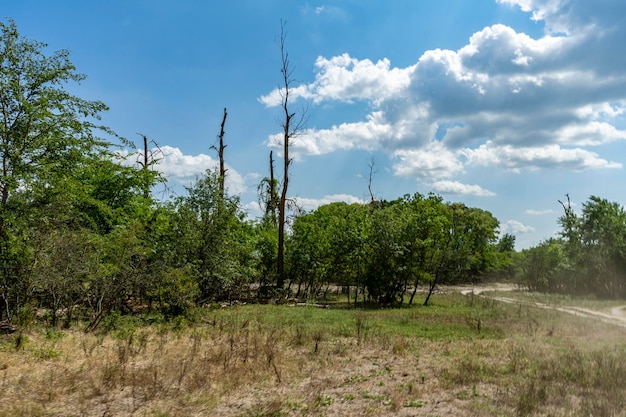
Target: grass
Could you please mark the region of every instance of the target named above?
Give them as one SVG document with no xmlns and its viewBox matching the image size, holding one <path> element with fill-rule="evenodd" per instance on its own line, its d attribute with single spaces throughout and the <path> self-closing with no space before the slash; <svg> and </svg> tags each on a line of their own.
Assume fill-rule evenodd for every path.
<svg viewBox="0 0 626 417">
<path fill-rule="evenodd" d="M 147 325 L 135 319 L 120 317 L 108 324 L 106 334 L 85 334 L 75 329 L 63 331 L 35 327 L 20 335 L 7 335 L 0 338 L 0 416 L 185 416 L 189 415 L 242 416 L 307 416 L 376 415 L 561 416 L 578 415 L 615 416 L 626 415 L 626 341 L 624 328 L 528 306 L 498 303 L 481 297 L 450 294 L 436 296 L 431 307 L 415 306 L 392 309 L 352 309 L 251 305 L 202 311 L 196 323 L 180 321 Z"/>
</svg>

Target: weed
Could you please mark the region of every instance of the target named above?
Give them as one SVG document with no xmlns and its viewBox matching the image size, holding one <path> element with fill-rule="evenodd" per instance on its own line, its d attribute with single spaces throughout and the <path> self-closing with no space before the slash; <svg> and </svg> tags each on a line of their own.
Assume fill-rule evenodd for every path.
<svg viewBox="0 0 626 417">
<path fill-rule="evenodd" d="M 312 337 L 314 342 L 314 353 L 317 354 L 318 352 L 320 343 L 324 341 L 326 336 L 324 331 L 322 330 L 316 330 L 313 335 Z"/>
<path fill-rule="evenodd" d="M 53 342 L 57 342 L 61 340 L 67 336 L 65 332 L 58 330 L 54 328 L 47 328 L 46 331 L 46 339 Z"/>
<path fill-rule="evenodd" d="M 315 401 L 315 405 L 318 407 L 327 407 L 333 404 L 335 399 L 331 396 L 326 394 L 324 394 L 316 396 Z"/>
<path fill-rule="evenodd" d="M 360 346 L 367 338 L 370 327 L 366 318 L 364 314 L 357 315 L 355 320 L 357 344 Z"/>
</svg>

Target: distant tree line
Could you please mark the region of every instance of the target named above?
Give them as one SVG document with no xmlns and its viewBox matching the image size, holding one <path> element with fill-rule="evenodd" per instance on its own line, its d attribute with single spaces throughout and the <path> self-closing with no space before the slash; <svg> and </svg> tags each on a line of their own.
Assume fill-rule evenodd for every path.
<svg viewBox="0 0 626 417">
<path fill-rule="evenodd" d="M 593 195 L 583 205 L 579 215 L 572 208 L 568 194 L 566 202 L 561 202 L 564 212 L 558 221 L 561 227 L 560 237 L 549 239 L 534 247 L 521 251 L 516 259 L 517 272 L 522 283 L 531 290 L 537 291 L 579 295 L 593 295 L 605 298 L 626 298 L 626 213 L 621 205 Z"/>
</svg>

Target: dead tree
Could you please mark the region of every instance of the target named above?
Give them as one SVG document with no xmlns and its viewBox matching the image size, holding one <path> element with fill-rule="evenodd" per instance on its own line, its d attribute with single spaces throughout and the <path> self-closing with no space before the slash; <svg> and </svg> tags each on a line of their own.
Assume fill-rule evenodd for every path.
<svg viewBox="0 0 626 417">
<path fill-rule="evenodd" d="M 289 110 L 291 87 L 294 81 L 292 77 L 293 70 L 290 66 L 289 57 L 285 47 L 287 34 L 286 31 L 286 22 L 281 20 L 281 33 L 280 38 L 277 42 L 281 53 L 281 84 L 280 89 L 281 99 L 281 107 L 284 114 L 284 118 L 281 124 L 283 136 L 283 175 L 281 195 L 279 200 L 278 215 L 278 246 L 277 269 L 277 287 L 282 288 L 285 282 L 284 259 L 285 230 L 287 201 L 287 196 L 289 181 L 289 168 L 292 161 L 289 156 L 289 152 L 290 140 L 299 132 L 304 128 L 305 120 L 303 111 L 299 119 L 294 121 L 296 113 Z"/>
<path fill-rule="evenodd" d="M 228 109 L 224 108 L 223 119 L 221 125 L 219 137 L 219 148 L 217 149 L 219 160 L 219 166 L 220 170 L 219 179 L 220 194 L 223 199 L 225 195 L 225 180 L 226 172 L 224 156 L 224 152 L 226 145 L 224 145 L 224 136 L 225 132 L 224 129 L 226 121 L 227 115 L 227 110 Z"/>
<path fill-rule="evenodd" d="M 162 150 L 154 140 L 149 140 L 146 135 L 140 133 L 136 133 L 143 138 L 143 154 L 139 156 L 137 162 L 140 166 L 144 174 L 143 195 L 144 199 L 150 199 L 150 190 L 154 180 L 153 173 L 150 172 L 150 167 L 160 162 L 162 158 L 156 156 L 159 155 L 163 155 Z M 156 149 L 150 150 L 149 146 L 151 143 Z"/>
<path fill-rule="evenodd" d="M 370 201 L 372 205 L 374 204 L 376 200 L 372 190 L 373 175 L 378 171 L 374 171 L 375 161 L 373 157 L 368 165 L 369 170 L 368 183 L 368 190 L 370 197 Z"/>
</svg>

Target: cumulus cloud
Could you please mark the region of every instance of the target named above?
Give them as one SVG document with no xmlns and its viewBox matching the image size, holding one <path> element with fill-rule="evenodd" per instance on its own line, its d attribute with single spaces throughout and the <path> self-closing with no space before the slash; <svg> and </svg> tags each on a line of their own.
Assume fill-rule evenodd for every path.
<svg viewBox="0 0 626 417">
<path fill-rule="evenodd" d="M 426 148 L 418 149 L 404 149 L 396 151 L 395 155 L 397 162 L 394 166 L 394 171 L 397 175 L 411 177 L 426 179 L 431 178 L 448 178 L 453 176 L 458 173 L 463 171 L 463 167 L 461 163 L 457 158 L 456 154 L 445 148 L 441 142 L 433 141 Z"/>
<path fill-rule="evenodd" d="M 497 195 L 493 192 L 483 188 L 478 185 L 473 185 L 465 184 L 455 181 L 441 180 L 443 181 L 437 181 L 432 184 L 433 191 L 438 193 L 445 194 L 466 195 L 483 196 L 487 197 L 493 196 Z"/>
<path fill-rule="evenodd" d="M 190 183 L 203 174 L 209 169 L 216 169 L 219 162 L 210 156 L 205 154 L 191 155 L 186 155 L 177 147 L 163 146 L 158 149 L 151 149 L 150 152 L 158 161 L 156 168 L 160 172 L 170 181 L 185 185 Z M 227 164 L 226 186 L 231 193 L 236 194 L 240 194 L 244 192 L 246 188 L 244 177 L 238 172 Z M 143 152 L 141 151 L 129 156 L 128 151 L 120 152 L 120 158 L 125 159 L 127 164 L 135 164 L 139 158 L 142 158 Z"/>
<path fill-rule="evenodd" d="M 551 145 L 531 147 L 515 147 L 511 145 L 499 146 L 490 141 L 475 149 L 465 148 L 462 152 L 470 165 L 483 166 L 491 166 L 505 168 L 517 173 L 523 168 L 541 168 L 566 169 L 577 171 L 594 168 L 623 168 L 620 163 L 611 162 L 601 158 L 595 153 L 582 149 L 564 149 L 557 145 Z"/>
<path fill-rule="evenodd" d="M 525 212 L 526 214 L 534 216 L 550 215 L 555 213 L 555 211 L 551 209 L 544 210 L 540 210 L 528 209 Z"/>
<path fill-rule="evenodd" d="M 295 201 L 298 207 L 305 211 L 309 211 L 314 210 L 320 206 L 328 204 L 335 202 L 345 202 L 349 204 L 356 203 L 360 204 L 364 204 L 365 200 L 359 198 L 348 194 L 334 194 L 332 195 L 327 195 L 323 197 L 318 199 L 306 198 L 299 197 L 295 199 Z"/>
<path fill-rule="evenodd" d="M 528 226 L 516 220 L 509 220 L 500 226 L 500 230 L 504 233 L 515 234 L 522 234 L 531 233 L 535 231 L 535 230 L 532 226 Z"/>
<path fill-rule="evenodd" d="M 544 35 L 536 38 L 501 24 L 495 24 L 468 35 L 468 43 L 457 50 L 436 49 L 424 51 L 414 64 L 403 68 L 394 67 L 388 59 L 375 61 L 355 58 L 346 53 L 335 57 L 318 57 L 314 65 L 315 77 L 313 82 L 296 86 L 291 92 L 293 98 L 305 99 L 316 104 L 332 102 L 365 103 L 370 112 L 359 121 L 306 131 L 294 145 L 298 155 L 319 155 L 349 149 L 382 150 L 394 157 L 394 174 L 435 181 L 450 180 L 474 166 L 495 166 L 518 172 L 528 169 L 564 169 L 577 171 L 596 169 L 621 169 L 622 165 L 591 149 L 626 139 L 626 132 L 623 128 L 626 117 L 626 54 L 622 53 L 626 31 L 623 18 L 626 13 L 626 2 L 619 0 L 496 0 L 504 7 L 518 7 L 546 25 Z M 280 104 L 280 89 L 258 99 L 268 107 Z M 269 146 L 280 146 L 280 136 L 271 136 Z"/>
<path fill-rule="evenodd" d="M 367 116 L 367 121 L 355 123 L 345 123 L 321 130 L 307 129 L 292 138 L 290 150 L 292 155 L 297 158 L 303 155 L 322 155 L 338 150 L 362 149 L 373 150 L 377 149 L 381 140 L 392 136 L 392 126 L 383 120 L 381 111 Z M 283 134 L 276 134 L 269 137 L 269 145 L 277 149 L 282 154 Z"/>
<path fill-rule="evenodd" d="M 403 69 L 389 67 L 391 62 L 387 59 L 380 60 L 375 63 L 368 59 L 359 60 L 345 53 L 329 59 L 319 56 L 314 65 L 316 75 L 315 80 L 312 84 L 296 86 L 290 92 L 290 96 L 295 99 L 302 98 L 311 100 L 315 103 L 330 100 L 349 102 L 356 100 L 366 100 L 379 104 L 402 93 L 409 86 L 411 67 Z M 260 101 L 268 107 L 281 105 L 284 90 L 276 89 L 267 95 L 260 97 Z"/>
</svg>

